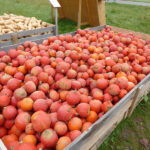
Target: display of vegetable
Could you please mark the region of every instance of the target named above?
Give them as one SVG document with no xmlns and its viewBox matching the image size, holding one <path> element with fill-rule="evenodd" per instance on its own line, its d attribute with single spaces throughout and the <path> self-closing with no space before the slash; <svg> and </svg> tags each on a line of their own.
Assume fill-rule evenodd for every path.
<svg viewBox="0 0 150 150">
<path fill-rule="evenodd" d="M 77 33 L 73 36 L 69 34 L 50 37 L 41 44 L 37 44 L 33 42 L 27 41 L 22 45 L 20 45 L 15 49 L 10 49 L 8 53 L 4 51 L 0 51 L 0 129 L 0 137 L 8 150 L 50 150 L 54 149 L 58 150 L 62 150 L 85 131 L 92 126 L 95 121 L 100 118 L 115 105 L 131 90 L 150 73 L 150 40 L 143 40 L 140 38 L 131 34 L 116 33 L 108 26 L 101 31 L 77 30 Z"/>
<path fill-rule="evenodd" d="M 18 16 L 13 14 L 8 14 L 4 13 L 4 15 L 0 16 L 0 34 L 4 34 L 9 33 L 22 31 L 29 30 L 31 30 L 39 28 L 43 28 L 51 26 L 51 24 L 49 24 L 40 20 L 39 20 L 34 17 L 29 18 L 31 17 Z"/>
</svg>

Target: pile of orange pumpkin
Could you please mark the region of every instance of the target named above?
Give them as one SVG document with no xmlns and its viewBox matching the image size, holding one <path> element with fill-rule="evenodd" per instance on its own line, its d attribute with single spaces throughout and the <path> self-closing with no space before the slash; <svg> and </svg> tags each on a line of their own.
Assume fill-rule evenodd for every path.
<svg viewBox="0 0 150 150">
<path fill-rule="evenodd" d="M 16 49 L 10 49 L 8 53 L 4 51 L 0 51 L 0 133 L 0 137 L 8 150 L 62 150 L 85 131 L 92 126 L 92 124 L 106 113 L 122 98 L 150 73 L 150 40 L 143 40 L 139 37 L 130 34 L 116 33 L 108 26 L 101 31 L 77 30 L 77 33 L 73 36 L 69 34 L 50 37 L 41 44 L 37 44 L 34 42 L 26 41 L 23 45 L 19 45 Z"/>
</svg>

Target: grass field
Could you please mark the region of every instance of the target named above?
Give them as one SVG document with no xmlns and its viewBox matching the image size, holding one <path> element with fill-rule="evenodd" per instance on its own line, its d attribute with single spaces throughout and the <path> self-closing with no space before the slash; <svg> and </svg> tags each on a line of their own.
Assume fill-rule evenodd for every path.
<svg viewBox="0 0 150 150">
<path fill-rule="evenodd" d="M 148 140 L 150 140 L 150 102 L 142 102 L 135 111 L 131 118 L 127 119 L 121 123 L 111 135 L 104 143 L 99 149 L 100 150 L 144 150 L 147 145 L 144 142 L 145 146 L 144 148 L 140 143 L 140 140 L 144 138 Z M 144 7 L 128 5 L 124 5 L 112 3 L 108 3 L 107 5 L 106 3 L 107 20 L 107 24 L 115 26 L 133 30 L 136 31 L 148 33 L 150 34 L 150 7 Z M 0 0 L 0 16 L 4 13 L 13 13 L 19 15 L 23 15 L 29 17 L 35 16 L 37 18 L 47 22 L 50 22 L 50 5 L 48 1 L 49 0 Z M 59 33 L 70 32 L 76 29 L 76 23 L 71 21 L 72 20 L 59 20 Z"/>
<path fill-rule="evenodd" d="M 126 1 L 130 1 L 141 2 L 145 2 L 150 3 L 150 0 L 123 0 Z"/>
</svg>

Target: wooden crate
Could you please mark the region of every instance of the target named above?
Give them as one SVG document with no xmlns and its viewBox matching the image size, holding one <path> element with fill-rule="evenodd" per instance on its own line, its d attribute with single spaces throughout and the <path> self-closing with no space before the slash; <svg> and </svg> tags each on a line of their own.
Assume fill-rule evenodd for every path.
<svg viewBox="0 0 150 150">
<path fill-rule="evenodd" d="M 64 149 L 67 150 L 96 150 L 112 132 L 117 126 L 120 122 L 126 118 L 131 116 L 133 112 L 136 107 L 141 101 L 142 100 L 144 95 L 147 95 L 150 91 L 150 73 L 149 76 L 148 74 L 144 80 L 143 80 L 137 85 L 123 98 L 110 110 L 101 118 L 95 122 L 92 126 L 74 141 Z M 133 31 L 112 26 L 112 30 L 116 32 L 129 33 L 140 37 L 144 39 L 146 39 L 150 38 L 150 35 L 138 32 L 135 32 Z M 93 30 L 98 30 L 97 28 L 93 28 Z"/>
<path fill-rule="evenodd" d="M 150 92 L 150 73 L 149 76 L 148 74 L 144 80 L 143 80 L 137 85 L 123 98 L 110 110 L 102 117 L 93 124 L 88 130 L 81 134 L 81 136 L 80 136 L 64 149 L 67 150 L 96 150 L 111 133 L 121 121 L 130 116 L 135 108 L 140 102 L 142 100 L 143 96 Z M 123 29 L 114 27 L 112 27 L 114 31 L 119 32 L 127 33 L 131 33 L 139 36 L 143 38 L 143 39 L 150 38 L 150 35 L 142 33 L 130 31 L 130 30 Z M 10 48 L 15 48 L 20 44 L 16 44 L 14 45 L 8 46 L 0 48 L 0 50 L 4 50 L 8 52 Z M 91 28 L 88 30 L 93 30 L 98 31 L 106 26 L 100 26 L 98 27 Z M 39 44 L 39 43 L 43 43 L 41 42 L 46 38 L 41 38 L 43 39 L 34 39 L 33 41 Z M 74 33 L 76 32 L 69 33 L 73 35 L 76 34 Z"/>
<path fill-rule="evenodd" d="M 36 40 L 37 39 L 44 38 L 54 35 L 56 35 L 56 26 L 54 25 L 50 25 L 49 27 L 41 28 L 32 30 L 28 30 L 19 32 L 9 33 L 1 35 L 0 36 L 0 47 L 2 47 L 16 44 L 25 42 L 26 41 Z"/>
<path fill-rule="evenodd" d="M 84 150 L 82 149 L 91 150 L 96 150 L 111 133 L 116 127 L 119 123 L 127 117 L 130 116 L 135 108 L 142 99 L 143 95 L 145 95 L 150 92 L 150 74 L 141 82 L 131 91 L 121 100 L 120 100 L 118 104 L 116 105 L 108 112 L 101 118 L 94 123 L 89 129 L 78 138 L 74 141 L 67 147 L 66 146 L 65 150 Z"/>
</svg>

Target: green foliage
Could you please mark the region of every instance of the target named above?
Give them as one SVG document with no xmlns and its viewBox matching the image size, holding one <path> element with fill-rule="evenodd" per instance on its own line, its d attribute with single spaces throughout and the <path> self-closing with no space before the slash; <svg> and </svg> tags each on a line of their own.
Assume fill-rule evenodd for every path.
<svg viewBox="0 0 150 150">
<path fill-rule="evenodd" d="M 107 16 L 107 24 L 123 28 L 128 29 L 139 32 L 149 33 L 150 35 L 150 29 L 149 31 L 150 23 L 150 17 L 149 13 L 150 11 L 150 7 L 146 7 L 133 5 L 120 4 L 112 3 L 108 3 L 106 4 Z"/>
<path fill-rule="evenodd" d="M 149 98 L 146 94 L 145 96 L 144 94 L 143 99 L 145 102 L 148 102 Z"/>
</svg>

